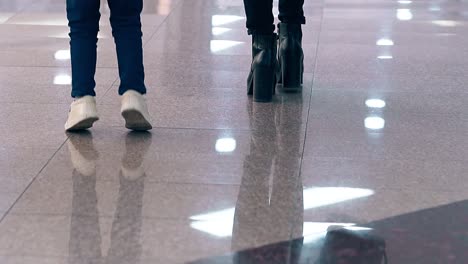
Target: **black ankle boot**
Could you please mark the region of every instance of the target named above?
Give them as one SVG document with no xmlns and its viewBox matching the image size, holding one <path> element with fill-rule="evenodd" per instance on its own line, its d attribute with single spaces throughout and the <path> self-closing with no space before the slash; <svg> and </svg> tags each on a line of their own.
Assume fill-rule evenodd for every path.
<svg viewBox="0 0 468 264">
<path fill-rule="evenodd" d="M 252 51 L 253 57 L 251 69 L 247 82 L 248 92 L 249 95 L 253 95 L 255 102 L 269 102 L 271 101 L 276 88 L 276 75 L 278 63 L 277 62 L 277 37 L 276 33 L 271 35 L 252 35 Z"/>
<path fill-rule="evenodd" d="M 279 46 L 278 57 L 280 66 L 280 70 L 278 78 L 279 83 L 283 84 L 283 89 L 287 92 L 296 92 L 301 91 L 303 81 L 304 63 L 304 55 L 302 47 L 302 32 L 300 24 L 296 24 L 278 23 L 279 41 Z"/>
</svg>

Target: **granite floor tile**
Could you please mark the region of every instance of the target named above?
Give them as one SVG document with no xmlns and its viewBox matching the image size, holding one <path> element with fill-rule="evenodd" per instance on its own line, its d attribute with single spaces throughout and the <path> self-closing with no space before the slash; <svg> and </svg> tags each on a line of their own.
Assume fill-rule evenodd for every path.
<svg viewBox="0 0 468 264">
<path fill-rule="evenodd" d="M 466 200 L 468 196 L 463 192 L 439 190 L 399 189 L 386 188 L 382 189 L 372 189 L 362 186 L 359 188 L 351 188 L 345 189 L 349 194 L 348 199 L 344 201 L 326 206 L 312 208 L 304 211 L 304 221 L 349 223 L 362 224 L 422 210 Z M 309 198 L 313 201 L 314 197 L 305 195 L 305 203 L 307 203 Z M 372 194 L 365 197 L 364 194 Z M 314 188 L 312 187 L 308 186 L 305 188 Z M 431 222 L 428 219 L 424 221 Z M 347 196 L 343 194 L 343 198 Z"/>
<path fill-rule="evenodd" d="M 149 72 L 153 72 L 155 70 L 166 70 L 174 72 L 181 72 L 181 69 L 191 68 L 192 69 L 202 69 L 208 71 L 248 71 L 252 60 L 251 55 L 202 55 L 190 53 L 191 54 L 183 53 L 167 53 L 154 52 L 150 51 L 146 52 L 144 58 L 146 68 Z M 306 73 L 312 73 L 314 69 L 315 60 L 309 59 L 305 60 L 304 71 Z"/>
<path fill-rule="evenodd" d="M 436 75 L 455 76 L 462 75 L 464 62 L 461 58 L 466 51 L 461 50 L 456 52 L 453 48 L 447 47 L 430 47 L 411 46 L 405 47 L 397 45 L 391 48 L 378 46 L 373 43 L 366 45 L 342 44 L 328 45 L 324 45 L 319 48 L 319 54 L 317 58 L 317 68 L 316 75 L 341 73 L 345 74 L 378 77 L 400 75 L 413 75 L 411 76 Z M 379 59 L 380 56 L 392 56 L 394 59 Z M 431 63 L 424 63 L 430 59 Z"/>
<path fill-rule="evenodd" d="M 322 130 L 309 127 L 305 151 L 305 156 L 324 157 L 341 157 L 350 158 L 354 157 L 365 158 L 392 159 L 402 160 L 409 159 L 420 160 L 433 159 L 445 161 L 457 160 L 461 161 L 466 159 L 468 154 L 466 150 L 466 145 L 462 139 L 466 136 L 453 131 L 435 131 L 430 127 L 416 127 L 414 130 L 409 127 L 402 133 L 388 131 L 372 132 L 373 129 L 369 129 L 365 127 L 366 125 L 372 128 L 379 128 L 383 125 L 389 127 L 393 126 L 381 117 L 369 117 L 363 116 L 359 123 L 363 125 L 361 129 L 354 129 L 344 126 L 338 126 L 336 130 L 332 129 Z"/>
<path fill-rule="evenodd" d="M 54 148 L 58 149 L 67 138 L 63 130 L 63 125 L 66 119 L 69 106 L 64 104 L 53 104 L 3 103 L 0 107 L 1 118 L 0 125 L 0 146 L 5 147 L 30 148 Z M 22 119 L 22 123 L 17 121 Z"/>
<path fill-rule="evenodd" d="M 369 224 L 454 204 L 468 200 L 464 178 L 468 149 L 466 73 L 468 4 L 457 1 L 390 1 L 342 0 L 306 1 L 304 9 L 308 23 L 304 26 L 305 76 L 303 94 L 286 94 L 279 90 L 272 104 L 255 104 L 246 95 L 246 80 L 251 62 L 250 36 L 246 35 L 243 2 L 238 0 L 165 0 L 145 1 L 142 16 L 145 50 L 147 98 L 155 129 L 148 133 L 129 133 L 123 126 L 117 89 L 119 84 L 116 58 L 106 1 L 101 2 L 102 15 L 98 60 L 97 86 L 100 121 L 87 133 L 64 134 L 63 127 L 70 101 L 70 64 L 65 2 L 54 0 L 0 0 L 0 89 L 3 93 L 0 112 L 0 263 L 116 263 L 184 263 L 305 236 L 316 235 L 335 223 Z M 422 217 L 412 231 L 417 232 L 424 227 L 429 238 L 436 221 L 431 217 Z M 388 252 L 405 254 L 391 238 Z M 274 0 L 274 16 L 279 13 Z"/>
<path fill-rule="evenodd" d="M 318 117 L 323 113 L 355 113 L 370 114 L 374 113 L 381 114 L 394 114 L 403 119 L 410 118 L 416 119 L 420 115 L 428 116 L 430 120 L 434 114 L 438 119 L 442 116 L 446 116 L 450 118 L 459 118 L 458 122 L 463 118 L 467 118 L 468 108 L 468 93 L 451 93 L 443 90 L 439 93 L 423 91 L 405 92 L 397 91 L 387 92 L 367 87 L 367 91 L 341 91 L 333 89 L 314 89 L 311 101 L 311 112 L 314 117 Z M 460 127 L 464 126 L 464 122 L 460 122 Z"/>
<path fill-rule="evenodd" d="M 445 191 L 463 192 L 467 187 L 463 178 L 467 169 L 464 161 L 419 160 L 415 159 L 399 160 L 381 159 L 339 158 L 313 157 L 305 157 L 303 160 L 301 174 L 304 185 L 313 186 L 329 186 L 359 188 L 364 187 L 373 189 L 378 188 L 382 189 L 387 188 L 410 190 L 417 190 L 418 192 Z"/>
<path fill-rule="evenodd" d="M 240 247 L 250 247 L 255 244 L 243 242 L 236 237 L 213 235 L 196 229 L 202 226 L 198 223 L 204 222 L 212 225 L 217 223 L 210 221 L 156 221 L 148 219 L 138 219 L 138 215 L 131 217 L 119 217 L 101 218 L 74 216 L 40 216 L 34 215 L 20 216 L 10 215 L 0 226 L 2 233 L 0 237 L 0 252 L 9 257 L 2 257 L 9 260 L 49 259 L 53 261 L 58 259 L 78 262 L 85 261 L 109 261 L 113 263 L 165 263 L 176 264 L 216 255 L 226 254 Z M 240 227 L 245 232 L 250 231 L 247 225 Z M 273 239 L 266 243 L 280 242 Z M 221 228 L 227 223 L 218 223 Z M 175 254 L 165 254 L 169 251 Z M 283 230 L 278 225 L 278 230 Z M 226 224 L 232 226 L 232 222 Z"/>
<path fill-rule="evenodd" d="M 206 95 L 197 95 L 181 97 L 175 96 L 165 96 L 157 97 L 153 100 L 149 101 L 149 110 L 152 115 L 154 126 L 164 128 L 184 128 L 207 129 L 250 129 L 254 126 L 263 129 L 277 127 L 275 117 L 283 116 L 292 120 L 287 122 L 292 126 L 299 128 L 305 123 L 308 111 L 308 102 L 309 98 L 307 93 L 291 95 L 279 95 L 275 97 L 273 104 L 252 104 L 251 100 L 245 95 L 238 97 L 221 96 L 214 97 L 222 92 Z M 103 118 L 101 123 L 107 126 L 123 126 L 123 120 L 119 113 L 119 106 L 114 104 L 110 105 L 105 104 L 99 106 Z M 116 102 L 115 98 L 110 102 Z M 204 106 L 210 105 L 209 109 Z M 250 114 L 255 115 L 252 119 Z M 255 119 L 256 124 L 252 124 Z"/>
<path fill-rule="evenodd" d="M 450 76 L 440 74 L 424 75 L 416 77 L 412 75 L 400 74 L 388 76 L 384 75 L 373 74 L 357 75 L 349 73 L 338 74 L 338 72 L 316 75 L 314 81 L 314 90 L 358 91 L 365 92 L 370 91 L 371 96 L 375 92 L 416 92 L 436 94 L 453 93 L 466 93 L 465 84 L 468 80 L 464 75 Z"/>
<path fill-rule="evenodd" d="M 0 67 L 0 86 L 3 92 L 0 102 L 11 103 L 29 103 L 23 105 L 34 104 L 67 104 L 71 102 L 71 69 L 67 67 L 61 68 L 35 67 Z M 98 96 L 103 96 L 108 89 L 112 86 L 118 75 L 117 69 L 98 69 L 95 78 L 97 86 L 95 90 Z M 42 92 L 31 92 L 35 90 L 39 90 Z M 26 109 L 21 110 L 26 112 Z M 63 114 L 62 112 L 57 114 Z"/>
</svg>

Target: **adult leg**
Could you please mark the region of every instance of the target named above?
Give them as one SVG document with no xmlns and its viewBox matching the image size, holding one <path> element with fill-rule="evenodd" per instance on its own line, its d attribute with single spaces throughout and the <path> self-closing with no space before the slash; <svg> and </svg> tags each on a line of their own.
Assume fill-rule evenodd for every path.
<svg viewBox="0 0 468 264">
<path fill-rule="evenodd" d="M 304 15 L 303 4 L 304 6 L 304 0 L 280 0 L 279 3 L 279 19 L 282 23 L 297 24 L 304 24 L 306 23 L 306 19 Z"/>
<path fill-rule="evenodd" d="M 143 8 L 143 0 L 108 0 L 111 12 L 111 16 L 110 19 L 114 38 L 115 38 L 121 83 L 119 89 L 119 94 L 122 95 L 129 90 L 134 90 L 142 94 L 146 94 L 146 88 L 144 82 L 143 50 L 142 45 L 142 36 L 140 15 Z"/>
<path fill-rule="evenodd" d="M 249 35 L 256 34 L 264 35 L 268 35 L 273 33 L 275 28 L 274 25 L 274 17 L 272 12 L 273 4 L 273 0 L 244 0 L 244 5 L 247 18 L 246 24 L 248 31 Z"/>
<path fill-rule="evenodd" d="M 94 78 L 96 69 L 97 51 L 97 37 L 99 29 L 99 24 L 100 14 L 99 12 L 100 0 L 67 0 L 67 17 L 69 21 L 70 33 L 71 65 L 72 63 L 72 97 L 96 96 L 94 89 L 96 84 Z"/>
<path fill-rule="evenodd" d="M 281 22 L 278 26 L 279 42 L 279 50 L 278 50 L 280 66 L 281 70 L 279 76 L 279 81 L 282 85 L 285 91 L 294 92 L 301 91 L 303 82 L 304 62 L 304 55 L 302 47 L 302 32 L 301 25 L 306 23 L 303 10 L 304 0 L 279 0 L 279 9 L 280 13 L 279 18 Z"/>
</svg>

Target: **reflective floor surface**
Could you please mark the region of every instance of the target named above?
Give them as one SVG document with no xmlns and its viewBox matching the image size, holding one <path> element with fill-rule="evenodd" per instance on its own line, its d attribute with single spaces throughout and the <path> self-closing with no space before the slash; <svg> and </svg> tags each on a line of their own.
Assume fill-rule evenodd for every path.
<svg viewBox="0 0 468 264">
<path fill-rule="evenodd" d="M 272 104 L 254 104 L 246 95 L 246 81 L 251 59 L 250 40 L 244 28 L 245 17 L 241 0 L 145 0 L 143 23 L 148 99 L 156 128 L 150 133 L 128 133 L 119 112 L 117 67 L 107 8 L 103 0 L 96 91 L 101 121 L 88 133 L 64 134 L 63 128 L 70 102 L 70 69 L 65 0 L 0 0 L 0 264 L 114 263 L 319 263 L 380 263 L 385 252 L 389 263 L 466 263 L 468 243 L 468 125 L 468 1 L 456 0 L 306 0 L 305 10 L 309 24 L 303 27 L 306 70 L 303 94 L 277 94 Z M 356 245 L 366 245 L 367 251 L 356 251 Z"/>
</svg>

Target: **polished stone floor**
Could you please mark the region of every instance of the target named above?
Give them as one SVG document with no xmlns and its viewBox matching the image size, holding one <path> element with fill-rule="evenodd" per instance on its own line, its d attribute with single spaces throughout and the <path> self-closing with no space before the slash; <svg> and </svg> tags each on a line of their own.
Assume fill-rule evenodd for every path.
<svg viewBox="0 0 468 264">
<path fill-rule="evenodd" d="M 339 262 L 333 255 L 347 255 L 327 248 L 334 225 L 345 227 L 358 234 L 349 241 L 385 241 L 389 263 L 466 263 L 468 240 L 468 0 L 306 0 L 305 8 L 308 24 L 304 27 L 305 73 L 303 94 L 277 94 L 272 104 L 254 104 L 246 95 L 246 78 L 250 65 L 250 40 L 244 29 L 245 17 L 241 0 L 145 0 L 143 20 L 148 97 L 155 128 L 151 133 L 128 133 L 119 114 L 118 77 L 114 46 L 108 21 L 108 10 L 103 0 L 96 89 L 101 120 L 89 133 L 67 134 L 62 131 L 70 103 L 70 61 L 64 0 L 0 0 L 0 264 L 114 263 L 315 263 L 379 263 L 358 261 Z M 360 240 L 363 231 L 374 233 Z"/>
</svg>

